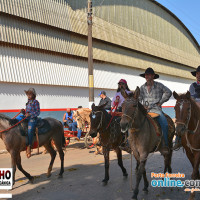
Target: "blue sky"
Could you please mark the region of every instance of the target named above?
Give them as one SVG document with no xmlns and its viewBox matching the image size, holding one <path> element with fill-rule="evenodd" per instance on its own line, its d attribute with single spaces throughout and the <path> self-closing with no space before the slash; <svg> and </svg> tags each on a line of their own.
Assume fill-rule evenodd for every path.
<svg viewBox="0 0 200 200">
<path fill-rule="evenodd" d="M 179 18 L 190 31 L 193 35 L 199 44 L 200 46 L 200 0 L 155 0 L 167 8 Z"/>
</svg>

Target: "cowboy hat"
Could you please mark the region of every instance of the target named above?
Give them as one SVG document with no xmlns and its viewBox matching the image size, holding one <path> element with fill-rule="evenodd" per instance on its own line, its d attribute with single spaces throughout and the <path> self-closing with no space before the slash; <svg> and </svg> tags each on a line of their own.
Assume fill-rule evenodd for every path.
<svg viewBox="0 0 200 200">
<path fill-rule="evenodd" d="M 23 91 L 27 94 L 26 95 L 30 93 L 31 93 L 36 96 L 36 92 L 34 88 L 29 88 L 26 92 L 26 90 Z"/>
<path fill-rule="evenodd" d="M 196 77 L 196 72 L 200 72 L 200 66 L 198 66 L 196 70 L 197 71 L 192 71 L 191 74 Z"/>
<path fill-rule="evenodd" d="M 159 75 L 157 74 L 155 74 L 154 70 L 151 68 L 147 68 L 145 71 L 145 73 L 139 75 L 144 78 L 145 78 L 145 74 L 154 74 L 155 75 L 154 78 L 155 79 L 159 78 Z"/>
</svg>

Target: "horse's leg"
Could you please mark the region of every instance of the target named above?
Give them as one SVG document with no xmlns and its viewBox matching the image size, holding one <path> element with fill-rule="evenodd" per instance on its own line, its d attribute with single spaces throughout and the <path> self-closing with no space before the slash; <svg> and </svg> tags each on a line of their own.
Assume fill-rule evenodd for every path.
<svg viewBox="0 0 200 200">
<path fill-rule="evenodd" d="M 34 181 L 34 177 L 32 176 L 24 170 L 21 164 L 21 157 L 20 153 L 18 153 L 16 163 L 19 170 L 28 178 L 30 182 L 33 182 Z"/>
<path fill-rule="evenodd" d="M 137 200 L 137 196 L 139 192 L 139 186 L 142 176 L 142 175 L 146 174 L 145 170 L 145 166 L 147 157 L 147 155 L 143 155 L 140 160 L 140 162 L 138 170 L 136 176 L 136 185 L 134 189 L 134 193 L 132 199 Z M 147 188 L 147 185 L 146 186 Z"/>
<path fill-rule="evenodd" d="M 54 161 L 56 156 L 56 152 L 51 145 L 51 140 L 50 140 L 45 144 L 44 145 L 46 149 L 50 154 L 51 155 L 51 159 L 47 174 L 48 179 L 51 175 L 51 173 Z"/>
<path fill-rule="evenodd" d="M 15 184 L 15 180 L 16 166 L 16 161 L 17 157 L 15 152 L 13 151 L 9 153 L 11 154 L 11 160 L 13 172 L 13 186 Z"/>
<path fill-rule="evenodd" d="M 118 160 L 118 164 L 120 167 L 123 173 L 123 176 L 127 177 L 128 175 L 126 170 L 123 165 L 122 156 L 122 152 L 120 148 L 118 146 L 115 150 L 117 155 Z"/>
<path fill-rule="evenodd" d="M 60 171 L 59 176 L 58 178 L 62 178 L 63 177 L 64 169 L 64 153 L 62 148 L 62 144 L 57 144 L 59 143 L 55 142 L 55 145 L 59 153 L 60 158 L 61 162 L 61 167 Z"/>
<path fill-rule="evenodd" d="M 172 156 L 172 152 L 173 152 L 171 149 L 169 154 L 164 156 L 164 174 L 167 172 L 172 173 L 171 162 Z"/>
<path fill-rule="evenodd" d="M 144 168 L 143 174 L 144 186 L 143 191 L 146 193 L 148 193 L 148 188 L 149 184 L 146 174 L 146 169 Z M 145 165 L 146 164 L 146 160 L 144 164 Z"/>
<path fill-rule="evenodd" d="M 103 147 L 104 162 L 105 164 L 105 177 L 102 182 L 103 182 L 104 185 L 106 185 L 109 179 L 109 157 L 110 149 L 107 147 Z"/>
</svg>

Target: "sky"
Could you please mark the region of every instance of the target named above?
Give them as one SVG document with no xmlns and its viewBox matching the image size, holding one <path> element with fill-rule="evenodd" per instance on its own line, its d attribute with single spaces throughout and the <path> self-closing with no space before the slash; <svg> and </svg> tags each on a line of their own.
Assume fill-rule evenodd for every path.
<svg viewBox="0 0 200 200">
<path fill-rule="evenodd" d="M 180 19 L 183 23 L 190 31 L 200 45 L 200 0 L 155 0 L 164 6 L 168 9 Z"/>
</svg>

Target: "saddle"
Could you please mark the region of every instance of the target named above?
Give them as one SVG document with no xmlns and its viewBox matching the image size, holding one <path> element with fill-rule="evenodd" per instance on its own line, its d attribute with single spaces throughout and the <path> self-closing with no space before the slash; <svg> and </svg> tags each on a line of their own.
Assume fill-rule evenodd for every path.
<svg viewBox="0 0 200 200">
<path fill-rule="evenodd" d="M 36 127 L 38 130 L 38 135 L 40 135 L 44 134 L 50 130 L 51 128 L 51 127 L 48 121 L 45 119 L 38 118 Z M 20 124 L 21 125 L 20 128 L 20 132 L 22 136 L 27 136 L 28 134 L 28 122 L 25 120 L 26 121 Z M 34 132 L 34 136 L 36 135 Z"/>
</svg>

